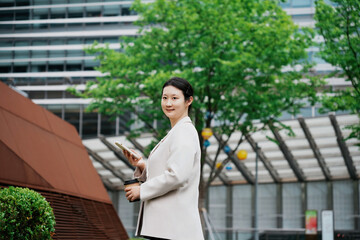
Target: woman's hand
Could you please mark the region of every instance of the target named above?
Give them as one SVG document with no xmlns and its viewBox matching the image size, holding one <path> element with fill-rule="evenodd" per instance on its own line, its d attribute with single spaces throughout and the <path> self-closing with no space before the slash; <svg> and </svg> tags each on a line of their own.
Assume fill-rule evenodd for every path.
<svg viewBox="0 0 360 240">
<path fill-rule="evenodd" d="M 123 149 L 123 153 L 128 160 L 132 166 L 140 168 L 140 169 L 142 172 L 145 168 L 146 167 L 145 162 L 142 158 L 141 156 L 139 159 L 133 157 L 133 155 L 131 155 L 128 151 L 124 150 Z M 132 152 L 136 153 L 135 151 L 131 149 Z"/>
<path fill-rule="evenodd" d="M 138 199 L 140 199 L 140 186 L 133 186 L 131 187 L 126 187 L 125 189 L 126 195 L 125 193 L 126 198 L 130 201 L 134 201 Z"/>
</svg>

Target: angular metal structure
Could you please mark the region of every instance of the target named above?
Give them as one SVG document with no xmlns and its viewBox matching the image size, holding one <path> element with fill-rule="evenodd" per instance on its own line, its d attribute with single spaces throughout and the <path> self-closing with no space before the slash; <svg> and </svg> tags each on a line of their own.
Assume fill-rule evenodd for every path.
<svg viewBox="0 0 360 240">
<path fill-rule="evenodd" d="M 0 82 L 0 186 L 5 187 L 10 185 L 31 188 L 45 196 L 54 210 L 56 223 L 54 239 L 128 239 L 128 236 L 115 210 L 98 174 L 94 167 L 82 142 L 74 127 L 43 108 L 34 103 Z"/>
</svg>

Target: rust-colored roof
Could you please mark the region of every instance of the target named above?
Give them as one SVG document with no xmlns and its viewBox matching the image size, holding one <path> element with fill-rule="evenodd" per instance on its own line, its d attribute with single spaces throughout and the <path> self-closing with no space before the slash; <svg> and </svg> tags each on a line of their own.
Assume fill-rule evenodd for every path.
<svg viewBox="0 0 360 240">
<path fill-rule="evenodd" d="M 111 202 L 99 176 L 94 168 L 75 128 L 71 125 L 45 109 L 35 104 L 31 101 L 0 82 L 0 182 L 17 185 L 40 188 L 46 190 L 55 191 L 76 196 L 109 203 Z"/>
</svg>

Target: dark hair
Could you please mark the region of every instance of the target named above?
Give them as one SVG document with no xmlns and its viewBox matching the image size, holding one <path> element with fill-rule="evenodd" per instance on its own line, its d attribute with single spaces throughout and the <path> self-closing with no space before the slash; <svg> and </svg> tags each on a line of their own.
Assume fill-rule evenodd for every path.
<svg viewBox="0 0 360 240">
<path fill-rule="evenodd" d="M 162 88 L 162 92 L 164 88 L 168 86 L 173 86 L 182 91 L 185 99 L 185 101 L 189 100 L 192 95 L 193 97 L 193 89 L 190 83 L 186 80 L 182 78 L 178 77 L 172 77 L 166 82 L 164 84 Z M 193 104 L 190 104 L 188 110 L 189 113 L 190 111 L 192 106 L 191 105 Z"/>
</svg>

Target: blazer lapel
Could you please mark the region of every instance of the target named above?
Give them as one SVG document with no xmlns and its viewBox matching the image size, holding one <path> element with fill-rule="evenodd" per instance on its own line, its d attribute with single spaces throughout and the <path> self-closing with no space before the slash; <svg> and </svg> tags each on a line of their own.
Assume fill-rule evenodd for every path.
<svg viewBox="0 0 360 240">
<path fill-rule="evenodd" d="M 150 157 L 155 150 L 159 147 L 161 143 L 165 141 L 165 139 L 169 136 L 173 129 L 174 129 L 183 123 L 190 122 L 188 123 L 192 123 L 191 119 L 189 117 L 185 117 L 179 121 L 167 134 L 164 138 L 162 138 L 160 142 L 156 145 L 150 153 L 149 157 L 147 158 L 151 158 Z"/>
</svg>

